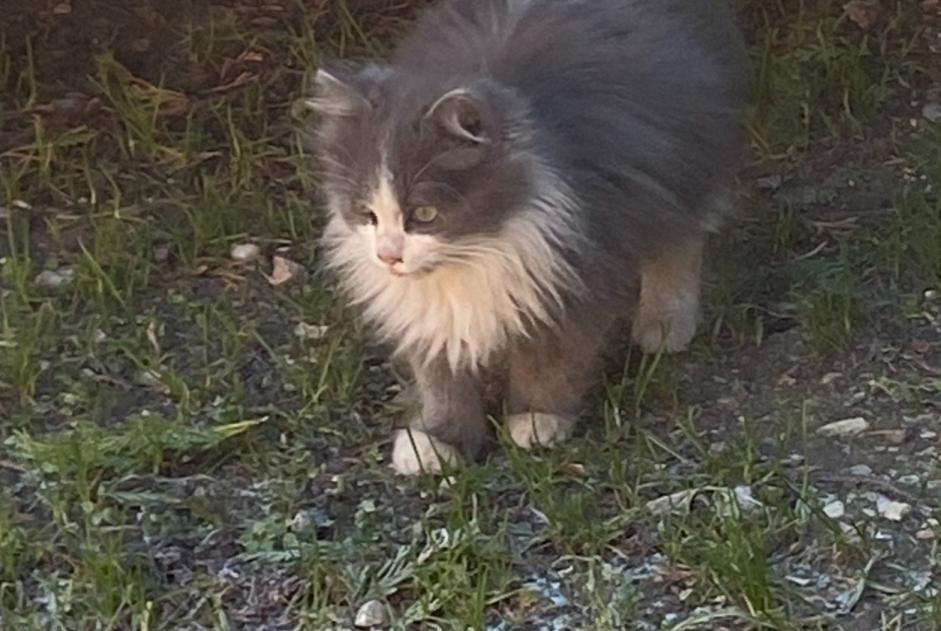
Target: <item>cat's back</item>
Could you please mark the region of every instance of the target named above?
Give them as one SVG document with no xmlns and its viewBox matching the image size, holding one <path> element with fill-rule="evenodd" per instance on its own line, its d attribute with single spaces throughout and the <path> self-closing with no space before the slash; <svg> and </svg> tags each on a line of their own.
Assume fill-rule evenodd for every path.
<svg viewBox="0 0 941 631">
<path fill-rule="evenodd" d="M 731 83 L 743 75 L 743 49 L 725 0 L 445 0 L 424 13 L 409 37 L 400 45 L 394 61 L 435 76 L 470 76 L 483 74 L 524 90 L 538 90 L 541 82 L 563 80 L 577 84 L 608 85 L 608 91 L 635 86 L 635 80 L 656 76 L 661 83 L 679 83 L 685 78 Z"/>
<path fill-rule="evenodd" d="M 748 81 L 745 44 L 726 0 L 446 0 L 426 13 L 399 48 L 393 61 L 428 92 L 435 93 L 492 80 L 515 91 L 526 102 L 543 158 L 560 173 L 591 215 L 589 225 L 606 250 L 638 251 L 654 249 L 688 227 L 712 225 L 715 200 L 722 197 L 732 178 L 744 144 L 743 113 Z"/>
</svg>

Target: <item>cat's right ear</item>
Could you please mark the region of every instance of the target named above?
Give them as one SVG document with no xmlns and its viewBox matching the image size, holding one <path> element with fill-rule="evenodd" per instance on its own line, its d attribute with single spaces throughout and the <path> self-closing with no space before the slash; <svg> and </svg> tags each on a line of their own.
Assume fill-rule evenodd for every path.
<svg viewBox="0 0 941 631">
<path fill-rule="evenodd" d="M 375 66 L 369 66 L 354 72 L 339 68 L 322 67 L 318 69 L 314 79 L 314 95 L 305 101 L 308 108 L 322 115 L 345 117 L 356 116 L 374 107 L 380 83 L 385 75 L 383 70 Z"/>
</svg>

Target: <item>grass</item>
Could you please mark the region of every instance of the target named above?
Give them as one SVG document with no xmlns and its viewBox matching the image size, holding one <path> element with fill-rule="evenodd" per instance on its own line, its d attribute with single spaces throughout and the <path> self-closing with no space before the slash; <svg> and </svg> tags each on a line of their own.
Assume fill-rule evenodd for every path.
<svg viewBox="0 0 941 631">
<path fill-rule="evenodd" d="M 936 554 L 925 545 L 906 547 L 917 524 L 874 523 L 864 512 L 836 520 L 821 510 L 835 490 L 814 476 L 841 466 L 811 429 L 837 414 L 913 418 L 930 413 L 939 390 L 933 354 L 941 282 L 941 127 L 897 116 L 931 74 L 922 31 L 931 26 L 914 3 L 890 2 L 867 31 L 849 19 L 837 1 L 741 0 L 756 73 L 748 124 L 753 152 L 741 178 L 750 210 L 713 248 L 704 334 L 687 356 L 613 355 L 586 412 L 584 430 L 564 449 L 526 454 L 505 441 L 485 461 L 441 479 L 400 480 L 388 472 L 388 441 L 402 384 L 318 270 L 315 242 L 324 221 L 304 144 L 295 133 L 307 114 L 298 105 L 322 57 L 380 55 L 412 16 L 404 1 L 373 0 L 253 6 L 208 5 L 179 10 L 131 2 L 125 14 L 104 3 L 72 6 L 72 15 L 15 13 L 0 19 L 0 629 L 328 628 L 349 626 L 361 605 L 377 599 L 394 628 L 507 629 L 543 624 L 582 629 L 841 628 L 920 628 L 938 620 L 937 593 L 906 584 L 903 565 L 924 569 Z M 268 283 L 272 256 L 286 257 L 314 273 L 282 286 Z M 865 452 L 888 468 L 935 475 L 925 463 L 900 451 Z M 71 49 L 62 44 L 70 20 L 82 20 L 97 43 Z M 231 248 L 248 242 L 260 247 L 258 260 L 233 261 Z M 896 537 L 895 566 L 881 562 L 885 530 Z M 756 179 L 781 176 L 777 191 L 751 191 Z M 673 494 L 685 501 L 665 512 L 657 500 Z M 66 279 L 56 288 L 36 281 L 42 272 Z M 912 356 L 909 336 L 929 345 Z M 823 380 L 856 379 L 828 389 Z"/>
</svg>

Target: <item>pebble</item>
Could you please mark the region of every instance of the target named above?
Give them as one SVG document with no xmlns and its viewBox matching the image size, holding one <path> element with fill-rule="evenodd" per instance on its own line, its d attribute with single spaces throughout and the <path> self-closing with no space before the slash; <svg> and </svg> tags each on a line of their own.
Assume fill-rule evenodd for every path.
<svg viewBox="0 0 941 631">
<path fill-rule="evenodd" d="M 883 517 L 891 521 L 900 521 L 911 512 L 912 508 L 909 504 L 892 500 L 884 496 L 880 496 L 877 501 L 877 511 Z"/>
<path fill-rule="evenodd" d="M 920 484 L 921 480 L 920 476 L 916 474 L 909 474 L 907 475 L 901 476 L 898 478 L 898 482 L 903 483 L 901 484 L 916 486 Z"/>
<path fill-rule="evenodd" d="M 369 628 L 383 626 L 387 625 L 388 619 L 386 609 L 382 602 L 375 600 L 367 602 L 359 608 L 354 620 L 354 625 L 358 628 Z"/>
<path fill-rule="evenodd" d="M 852 436 L 857 435 L 867 430 L 870 425 L 868 421 L 861 417 L 855 417 L 829 423 L 818 428 L 817 433 L 823 436 L 835 437 L 840 436 Z"/>
<path fill-rule="evenodd" d="M 932 540 L 936 538 L 936 534 L 934 530 L 930 529 L 921 529 L 915 533 L 916 539 L 923 541 Z"/>
<path fill-rule="evenodd" d="M 261 249 L 257 244 L 251 243 L 246 243 L 242 244 L 236 244 L 231 247 L 230 256 L 233 260 L 245 262 L 253 261 L 259 257 L 261 253 Z"/>
<path fill-rule="evenodd" d="M 848 468 L 847 471 L 850 475 L 861 476 L 870 476 L 873 472 L 871 468 L 867 465 L 863 464 L 859 464 Z"/>
<path fill-rule="evenodd" d="M 924 118 L 933 123 L 941 122 L 941 103 L 931 102 L 924 105 L 922 109 L 922 114 Z"/>
<path fill-rule="evenodd" d="M 830 502 L 824 506 L 823 511 L 826 515 L 832 519 L 839 519 L 845 515 L 845 506 L 842 500 L 837 500 Z"/>
<path fill-rule="evenodd" d="M 34 280 L 35 284 L 40 287 L 50 289 L 60 289 L 69 286 L 74 282 L 75 272 L 73 268 L 63 268 L 59 270 L 46 270 L 38 274 Z"/>
<path fill-rule="evenodd" d="M 840 378 L 843 374 L 839 372 L 829 372 L 822 377 L 821 382 L 822 385 L 828 385 Z"/>
</svg>

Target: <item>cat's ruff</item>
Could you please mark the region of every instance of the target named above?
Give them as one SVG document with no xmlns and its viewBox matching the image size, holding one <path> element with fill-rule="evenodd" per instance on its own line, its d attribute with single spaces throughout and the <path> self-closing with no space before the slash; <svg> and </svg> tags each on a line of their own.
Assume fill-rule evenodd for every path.
<svg viewBox="0 0 941 631">
<path fill-rule="evenodd" d="M 329 264 L 340 272 L 341 281 L 354 303 L 361 305 L 365 316 L 381 338 L 393 344 L 399 352 L 417 353 L 429 361 L 440 353 L 445 354 L 452 369 L 467 367 L 474 369 L 485 363 L 514 336 L 526 335 L 526 329 L 534 323 L 549 327 L 561 308 L 562 288 L 572 291 L 580 282 L 563 255 L 560 245 L 578 240 L 573 213 L 575 205 L 572 195 L 544 168 L 542 194 L 534 198 L 532 206 L 511 219 L 499 234 L 491 237 L 479 236 L 463 244 L 466 258 L 442 265 L 427 274 L 397 277 L 376 264 L 369 252 L 367 228 L 352 228 L 336 213 L 324 232 Z"/>
</svg>

